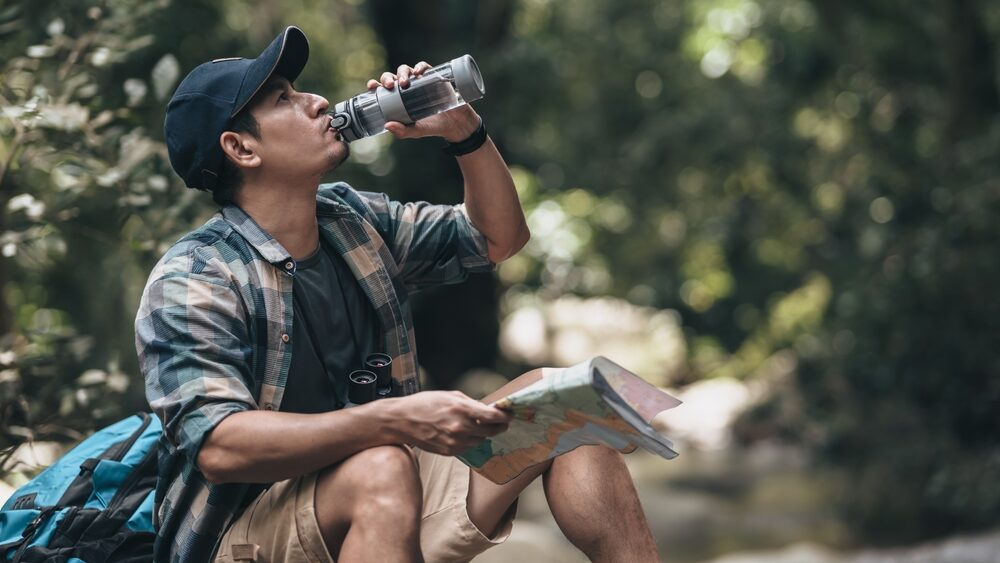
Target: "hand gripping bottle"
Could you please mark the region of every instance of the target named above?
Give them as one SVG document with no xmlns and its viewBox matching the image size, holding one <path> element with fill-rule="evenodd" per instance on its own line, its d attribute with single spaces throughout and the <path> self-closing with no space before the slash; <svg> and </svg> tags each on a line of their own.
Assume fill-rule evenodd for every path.
<svg viewBox="0 0 1000 563">
<path fill-rule="evenodd" d="M 467 54 L 448 62 L 429 69 L 419 76 L 410 78 L 408 86 L 404 89 L 397 84 L 391 90 L 380 86 L 376 89 L 363 92 L 347 100 L 339 102 L 334 106 L 330 126 L 338 130 L 342 139 L 347 142 L 385 132 L 384 126 L 387 121 L 395 121 L 410 124 L 421 119 L 480 99 L 485 95 L 485 86 L 477 64 L 471 56 Z"/>
</svg>

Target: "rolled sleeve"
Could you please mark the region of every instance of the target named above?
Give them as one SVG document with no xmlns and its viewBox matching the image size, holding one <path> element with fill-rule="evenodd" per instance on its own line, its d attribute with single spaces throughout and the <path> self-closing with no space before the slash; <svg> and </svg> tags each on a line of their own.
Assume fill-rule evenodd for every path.
<svg viewBox="0 0 1000 563">
<path fill-rule="evenodd" d="M 182 256 L 166 262 L 155 269 L 143 295 L 136 321 L 136 345 L 141 368 L 144 374 L 148 401 L 163 423 L 165 438 L 172 447 L 194 464 L 205 437 L 219 422 L 232 413 L 256 408 L 250 369 L 252 349 L 239 294 L 218 271 L 213 271 L 200 257 Z"/>
<path fill-rule="evenodd" d="M 459 258 L 465 268 L 470 271 L 482 272 L 495 270 L 496 264 L 490 260 L 488 253 L 488 240 L 471 221 L 465 203 L 455 206 L 456 211 L 461 215 L 461 219 L 455 221 L 460 243 Z"/>
<path fill-rule="evenodd" d="M 407 287 L 416 289 L 435 284 L 454 283 L 464 280 L 471 273 L 492 271 L 496 266 L 489 258 L 486 238 L 471 222 L 464 204 L 452 205 L 435 205 L 424 202 L 402 203 L 390 199 L 384 194 L 357 192 L 374 214 L 370 217 L 388 245 L 393 256 L 400 268 L 402 277 Z"/>
</svg>

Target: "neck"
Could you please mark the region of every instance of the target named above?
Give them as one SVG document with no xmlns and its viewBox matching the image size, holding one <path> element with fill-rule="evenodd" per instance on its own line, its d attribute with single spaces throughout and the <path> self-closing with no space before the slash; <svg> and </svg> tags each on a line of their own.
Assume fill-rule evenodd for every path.
<svg viewBox="0 0 1000 563">
<path fill-rule="evenodd" d="M 236 203 L 265 230 L 272 236 L 297 260 L 307 257 L 319 246 L 319 236 L 316 218 L 316 196 L 319 179 L 295 185 L 283 182 L 269 183 L 245 181 L 238 193 Z"/>
</svg>

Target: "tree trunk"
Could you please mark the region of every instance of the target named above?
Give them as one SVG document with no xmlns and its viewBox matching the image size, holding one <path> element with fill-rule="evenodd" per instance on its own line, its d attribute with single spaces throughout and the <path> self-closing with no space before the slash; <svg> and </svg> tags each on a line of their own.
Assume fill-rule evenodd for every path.
<svg viewBox="0 0 1000 563">
<path fill-rule="evenodd" d="M 479 2 L 452 0 L 416 3 L 376 0 L 368 4 L 371 23 L 387 53 L 388 70 L 395 71 L 399 64 L 413 65 L 422 60 L 435 65 L 466 53 L 487 55 L 498 51 L 509 31 L 514 4 L 508 0 L 486 0 Z M 413 308 L 421 365 L 426 369 L 434 388 L 450 388 L 464 374 L 474 367 L 495 369 L 498 355 L 498 286 L 495 277 L 476 275 L 462 285 L 437 288 L 413 296 Z M 396 174 L 389 189 L 394 199 L 431 201 L 437 203 L 454 203 L 461 199 L 463 181 L 458 166 L 439 150 L 440 142 L 433 140 L 394 143 L 392 150 L 397 159 L 396 170 L 421 170 L 421 174 Z M 427 177 L 444 180 L 435 186 L 428 186 Z"/>
<path fill-rule="evenodd" d="M 993 46 L 983 23 L 983 16 L 975 0 L 953 0 L 947 3 L 949 21 L 947 43 L 951 63 L 948 70 L 949 105 L 948 120 L 945 130 L 946 152 L 949 160 L 954 163 L 956 156 L 957 144 L 963 139 L 978 132 L 988 121 L 981 117 L 995 114 L 1000 108 L 1000 98 L 994 78 Z"/>
</svg>

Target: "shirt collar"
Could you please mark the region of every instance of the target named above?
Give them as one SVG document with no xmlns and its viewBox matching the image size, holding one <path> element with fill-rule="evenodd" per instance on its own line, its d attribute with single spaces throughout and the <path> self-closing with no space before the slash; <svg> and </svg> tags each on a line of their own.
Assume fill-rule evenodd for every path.
<svg viewBox="0 0 1000 563">
<path fill-rule="evenodd" d="M 235 204 L 230 203 L 224 207 L 221 212 L 223 217 L 232 227 L 238 233 L 258 251 L 264 259 L 273 264 L 283 263 L 291 260 L 291 255 L 281 244 L 259 225 L 248 214 Z"/>
<path fill-rule="evenodd" d="M 291 260 L 291 255 L 285 248 L 241 208 L 234 203 L 224 206 L 221 212 L 224 219 L 270 263 L 281 265 Z M 319 196 L 317 200 L 317 215 L 342 215 L 351 213 L 350 207 L 340 201 L 327 197 Z"/>
<path fill-rule="evenodd" d="M 338 215 L 349 214 L 353 211 L 349 206 L 334 195 L 322 192 L 317 195 L 317 216 L 328 215 Z"/>
</svg>

